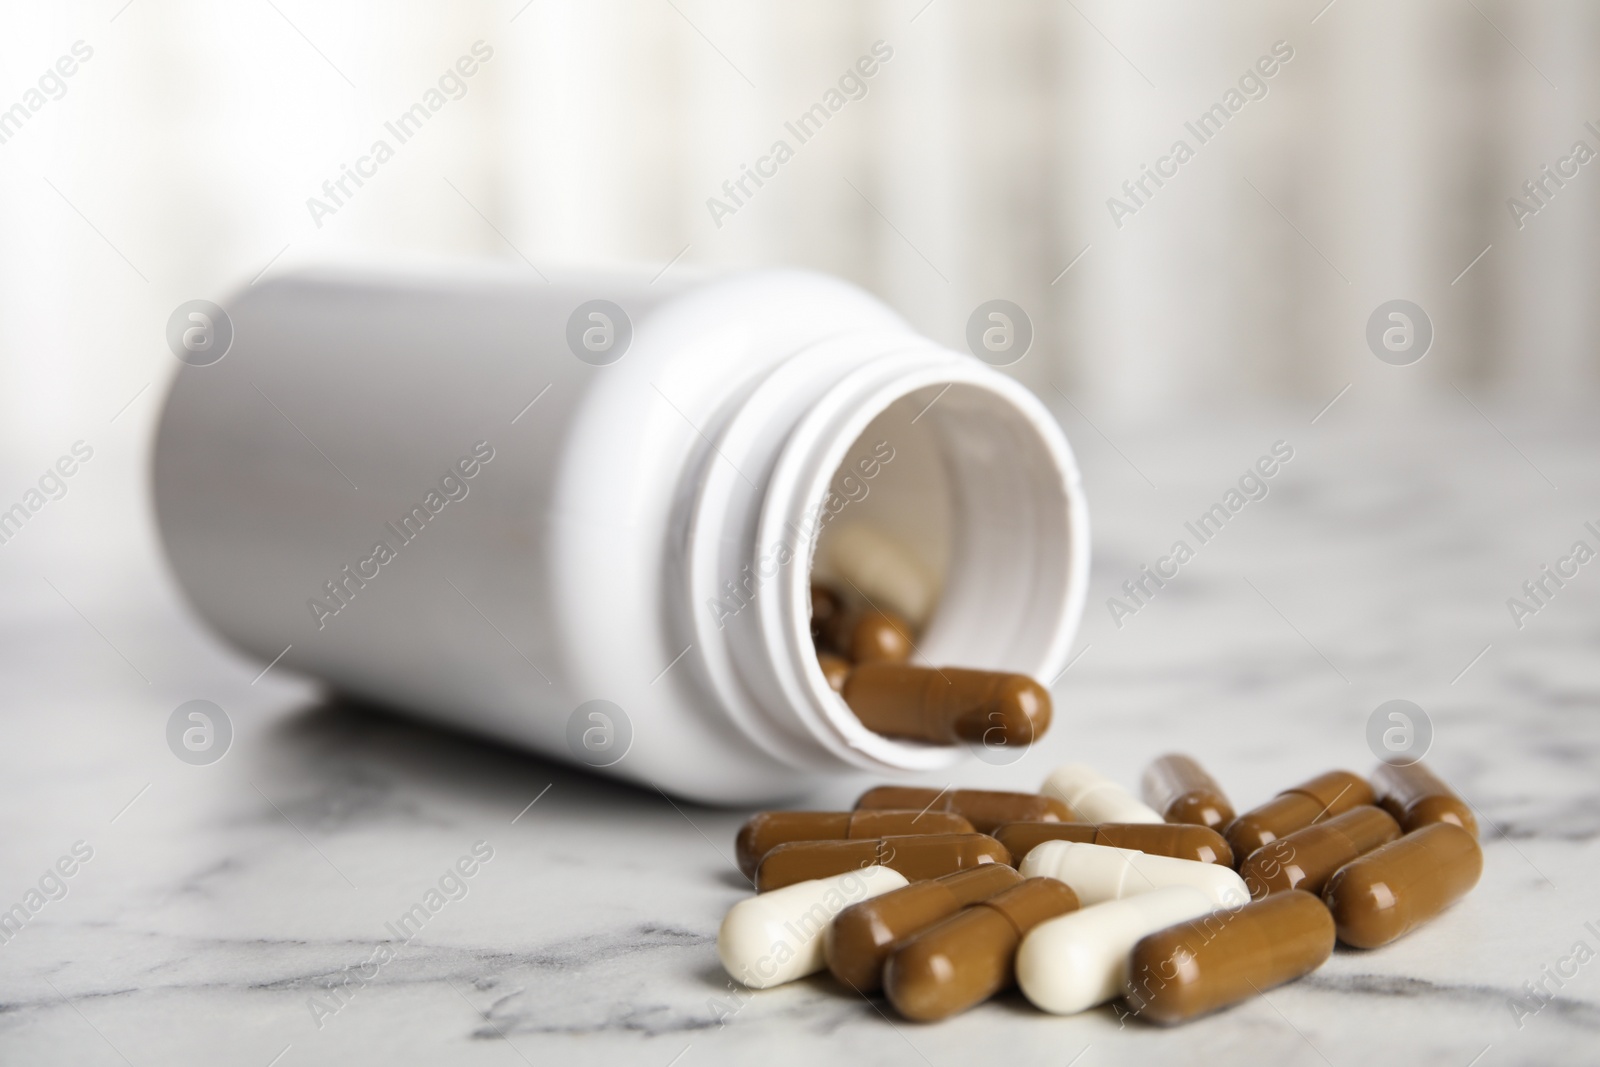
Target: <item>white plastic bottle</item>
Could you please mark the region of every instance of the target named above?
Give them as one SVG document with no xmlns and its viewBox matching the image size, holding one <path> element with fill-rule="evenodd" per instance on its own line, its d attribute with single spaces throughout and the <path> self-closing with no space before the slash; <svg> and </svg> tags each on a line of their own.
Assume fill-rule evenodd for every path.
<svg viewBox="0 0 1600 1067">
<path fill-rule="evenodd" d="M 691 798 L 733 804 L 795 796 L 821 775 L 942 769 L 971 754 L 868 733 L 822 678 L 808 632 L 810 577 L 819 537 L 856 523 L 898 542 L 938 584 L 937 601 L 917 641 L 920 662 L 1022 671 L 1049 682 L 1065 663 L 1086 591 L 1089 529 L 1077 469 L 1061 430 L 1031 392 L 974 357 L 937 347 L 860 289 L 815 273 L 770 270 L 681 283 L 618 272 L 552 277 L 477 267 L 432 271 L 308 271 L 255 283 L 226 305 L 233 341 L 221 360 L 180 369 L 161 420 L 154 465 L 155 510 L 173 569 L 202 616 L 247 653 L 384 703 Z"/>
</svg>

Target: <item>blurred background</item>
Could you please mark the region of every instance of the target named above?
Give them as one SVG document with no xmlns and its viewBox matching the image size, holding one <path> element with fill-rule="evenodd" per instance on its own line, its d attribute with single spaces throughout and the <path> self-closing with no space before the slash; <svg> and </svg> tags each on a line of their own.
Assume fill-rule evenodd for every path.
<svg viewBox="0 0 1600 1067">
<path fill-rule="evenodd" d="M 1363 345 L 1365 318 L 1382 301 L 1406 297 L 1428 310 L 1438 334 L 1432 357 L 1385 391 L 1397 405 L 1455 391 L 1562 405 L 1593 386 L 1599 168 L 1581 167 L 1538 205 L 1521 188 L 1585 143 L 1599 151 L 1600 9 L 1575 2 L 1313 0 L 1287 3 L 954 2 L 755 4 L 727 0 L 338 4 L 290 0 L 107 0 L 95 3 L 7 4 L 0 44 L 0 108 L 21 102 L 77 43 L 93 56 L 42 89 L 43 105 L 0 128 L 0 429 L 8 454 L 46 460 L 153 383 L 116 424 L 149 428 L 173 362 L 161 341 L 172 308 L 316 258 L 439 254 L 494 257 L 541 267 L 572 260 L 629 259 L 673 270 L 783 262 L 841 274 L 878 293 L 929 335 L 958 347 L 971 309 L 994 296 L 1018 302 L 1035 321 L 1035 349 L 1013 371 L 1044 393 L 1053 383 L 1084 410 L 1122 421 L 1264 397 L 1319 405 L 1358 376 L 1383 374 Z M 403 145 L 386 130 L 480 41 L 492 54 Z M 803 144 L 785 127 L 818 103 L 877 41 L 893 55 Z M 396 150 L 338 210 L 315 219 L 306 202 L 383 139 Z M 707 203 L 782 139 L 795 151 L 745 202 L 720 217 Z M 1276 48 L 1290 57 L 1234 98 L 1244 103 L 1205 144 L 1187 129 Z M 1196 153 L 1140 203 L 1123 190 L 1183 139 Z M 1514 217 L 1511 197 L 1539 210 Z"/>
</svg>

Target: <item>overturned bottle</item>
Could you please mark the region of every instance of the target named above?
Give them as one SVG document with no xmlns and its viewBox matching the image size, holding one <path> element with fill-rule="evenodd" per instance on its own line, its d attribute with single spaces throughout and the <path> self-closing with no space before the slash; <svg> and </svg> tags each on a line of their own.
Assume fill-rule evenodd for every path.
<svg viewBox="0 0 1600 1067">
<path fill-rule="evenodd" d="M 1088 519 L 1077 467 L 1056 420 L 1032 392 L 991 366 L 920 337 L 880 301 L 841 281 L 802 271 L 762 271 L 708 278 L 645 270 L 534 275 L 498 268 L 310 270 L 266 277 L 223 303 L 232 343 L 207 365 L 183 365 L 167 397 L 153 454 L 154 511 L 173 573 L 203 619 L 264 665 L 313 677 L 338 690 L 682 796 L 723 804 L 792 798 L 832 777 L 940 772 L 972 757 L 969 747 L 877 733 L 851 712 L 818 662 L 811 630 L 811 584 L 823 579 L 907 622 L 877 627 L 862 651 L 894 662 L 914 635 L 917 661 L 1048 680 L 1065 667 L 1087 589 Z"/>
</svg>

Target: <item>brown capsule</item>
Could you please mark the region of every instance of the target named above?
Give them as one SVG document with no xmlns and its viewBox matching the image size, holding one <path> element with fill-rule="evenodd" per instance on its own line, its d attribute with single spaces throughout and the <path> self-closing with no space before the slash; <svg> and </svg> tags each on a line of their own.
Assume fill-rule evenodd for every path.
<svg viewBox="0 0 1600 1067">
<path fill-rule="evenodd" d="M 1196 824 L 1220 831 L 1235 818 L 1235 812 L 1218 783 L 1192 758 L 1179 754 L 1168 754 L 1153 761 L 1145 771 L 1142 780 L 1143 800 L 1171 823 Z"/>
<path fill-rule="evenodd" d="M 832 653 L 823 652 L 818 654 L 818 661 L 824 677 L 832 690 L 841 693 L 852 669 L 850 661 Z"/>
<path fill-rule="evenodd" d="M 1078 909 L 1079 900 L 1069 885 L 1052 878 L 1031 878 L 930 927 L 895 949 L 884 968 L 883 986 L 889 1000 L 902 1015 L 917 1021 L 934 1021 L 961 1012 L 987 999 L 1014 982 L 1014 956 L 1023 936 L 1041 922 Z"/>
<path fill-rule="evenodd" d="M 1059 840 L 1105 845 L 1147 853 L 1227 866 L 1233 866 L 1233 854 L 1225 839 L 1217 832 L 1206 827 L 1189 824 L 1125 823 L 1089 824 L 1085 823 L 1015 822 L 1002 825 L 991 832 L 1010 852 L 1019 863 L 1032 848 L 1046 841 Z"/>
<path fill-rule="evenodd" d="M 949 746 L 965 740 L 992 746 L 1004 745 L 1025 746 L 1044 735 L 1051 720 L 1051 702 L 1047 690 L 1025 675 L 952 668 L 923 668 L 905 664 L 859 663 L 842 690 L 846 702 L 866 728 L 884 736 L 910 738 Z"/>
<path fill-rule="evenodd" d="M 902 663 L 909 659 L 914 651 L 911 625 L 901 617 L 881 610 L 869 609 L 859 613 L 851 630 L 846 650 L 850 659 L 857 665 L 872 663 Z"/>
<path fill-rule="evenodd" d="M 1175 1024 L 1223 1008 L 1309 973 L 1330 957 L 1335 941 L 1334 922 L 1315 895 L 1292 890 L 1233 910 L 1221 910 L 1143 937 L 1132 949 L 1124 995 L 1131 1012 L 1155 1023 Z"/>
<path fill-rule="evenodd" d="M 974 833 L 973 825 L 961 816 L 945 812 L 910 810 L 861 810 L 849 812 L 774 811 L 757 813 L 744 823 L 736 838 L 736 858 L 742 873 L 752 878 L 762 857 L 774 847 L 788 842 L 874 838 L 902 835 Z"/>
<path fill-rule="evenodd" d="M 1284 791 L 1265 803 L 1239 816 L 1226 829 L 1225 834 L 1236 858 L 1242 860 L 1264 845 L 1306 826 L 1343 813 L 1355 807 L 1372 804 L 1374 800 L 1372 788 L 1365 780 L 1350 772 L 1337 770 L 1324 773 L 1303 784 Z"/>
<path fill-rule="evenodd" d="M 913 881 L 929 879 L 991 863 L 1011 864 L 1010 853 L 993 838 L 975 833 L 883 837 L 874 839 L 793 842 L 773 847 L 757 865 L 756 891 L 765 892 L 801 882 L 841 874 L 866 866 L 887 866 Z"/>
<path fill-rule="evenodd" d="M 1389 814 L 1377 807 L 1361 806 L 1335 817 L 1301 829 L 1267 844 L 1244 860 L 1238 870 L 1254 899 L 1293 889 L 1319 894 L 1333 873 L 1349 862 L 1399 837 L 1401 828 Z"/>
<path fill-rule="evenodd" d="M 897 944 L 968 906 L 1017 885 L 1022 879 L 1013 867 L 1000 864 L 986 864 L 973 869 L 915 883 L 848 907 L 837 915 L 824 935 L 824 953 L 829 969 L 838 980 L 868 996 L 881 991 L 883 965 Z"/>
<path fill-rule="evenodd" d="M 1417 762 L 1404 766 L 1387 763 L 1380 764 L 1371 777 L 1379 804 L 1397 820 L 1404 832 L 1409 833 L 1423 826 L 1441 822 L 1452 823 L 1477 836 L 1477 823 L 1469 805 L 1427 768 Z"/>
<path fill-rule="evenodd" d="M 1097 824 L 1082 822 L 1060 822 L 1018 821 L 1001 824 L 989 832 L 1011 852 L 1015 861 L 1020 862 L 1034 847 L 1047 841 L 1062 840 L 1080 843 L 1094 843 L 1098 828 Z"/>
<path fill-rule="evenodd" d="M 1452 823 L 1434 823 L 1404 836 L 1338 869 L 1323 889 L 1323 898 L 1337 925 L 1339 940 L 1356 948 L 1373 948 L 1390 942 L 1428 921 L 1462 897 L 1477 883 L 1482 871 L 1482 852 L 1474 835 Z"/>
<path fill-rule="evenodd" d="M 914 652 L 913 638 L 915 631 L 909 622 L 898 614 L 869 606 L 847 609 L 837 602 L 823 623 L 817 625 L 815 609 L 813 615 L 813 635 L 820 650 L 834 653 L 857 664 L 872 662 L 905 662 Z"/>
<path fill-rule="evenodd" d="M 856 802 L 855 809 L 904 809 L 951 812 L 966 817 L 978 833 L 987 833 L 1004 823 L 1018 821 L 1068 822 L 1077 820 L 1076 813 L 1061 800 L 1037 794 L 979 790 L 943 790 L 915 787 L 883 786 L 867 791 Z"/>
<path fill-rule="evenodd" d="M 814 643 L 825 643 L 837 617 L 842 613 L 843 607 L 842 599 L 836 591 L 823 583 L 812 582 L 810 586 L 810 630 Z"/>
</svg>

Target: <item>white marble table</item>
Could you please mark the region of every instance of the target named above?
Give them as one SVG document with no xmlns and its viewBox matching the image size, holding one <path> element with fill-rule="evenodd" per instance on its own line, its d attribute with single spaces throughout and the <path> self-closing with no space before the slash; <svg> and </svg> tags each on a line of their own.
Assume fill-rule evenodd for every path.
<svg viewBox="0 0 1600 1067">
<path fill-rule="evenodd" d="M 747 891 L 727 859 L 741 813 L 697 808 L 479 742 L 329 701 L 308 684 L 239 659 L 199 627 L 167 582 L 135 489 L 84 483 L 80 502 L 0 550 L 5 730 L 0 750 L 0 907 L 17 902 L 79 840 L 94 853 L 0 950 L 0 1061 L 8 1064 L 609 1063 L 970 1063 L 1000 1055 L 1020 1063 L 1265 1062 L 1291 1064 L 1594 1062 L 1600 1031 L 1600 962 L 1585 965 L 1519 1026 L 1510 1002 L 1600 929 L 1600 564 L 1587 567 L 1519 632 L 1504 601 L 1600 518 L 1599 438 L 1590 420 L 1495 413 L 1502 434 L 1460 403 L 1420 421 L 1351 396 L 1312 426 L 1313 409 L 1222 416 L 1152 433 L 1108 429 L 1115 446 L 1070 410 L 1063 418 L 1086 470 L 1095 523 L 1095 584 L 1076 664 L 1056 685 L 1055 732 L 1013 768 L 969 767 L 963 785 L 1033 788 L 1055 762 L 1080 757 L 1131 783 L 1148 757 L 1174 748 L 1199 756 L 1245 807 L 1326 767 L 1371 768 L 1364 724 L 1379 701 L 1406 696 L 1429 711 L 1436 733 L 1431 760 L 1483 813 L 1486 871 L 1477 892 L 1430 927 L 1378 952 L 1339 951 L 1316 975 L 1221 1015 L 1174 1031 L 1118 1022 L 1111 1010 L 1047 1018 L 1013 994 L 940 1026 L 909 1025 L 820 978 L 734 999 L 712 951 L 721 914 Z M 1104 601 L 1278 438 L 1292 442 L 1296 458 L 1148 607 L 1118 631 Z M 197 697 L 225 706 L 238 731 L 226 759 L 200 768 L 174 759 L 162 734 L 173 707 Z M 481 840 L 493 854 L 408 944 L 387 928 Z M 346 985 L 343 1006 L 327 990 L 387 943 L 396 957 Z M 846 802 L 861 784 L 846 781 L 809 800 Z"/>
</svg>

